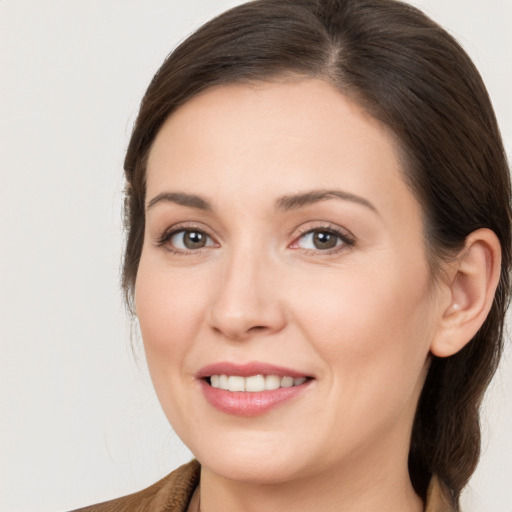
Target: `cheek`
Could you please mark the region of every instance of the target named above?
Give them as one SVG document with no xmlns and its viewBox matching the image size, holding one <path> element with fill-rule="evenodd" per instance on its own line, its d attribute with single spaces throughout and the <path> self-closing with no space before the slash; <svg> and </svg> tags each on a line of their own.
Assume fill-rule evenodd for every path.
<svg viewBox="0 0 512 512">
<path fill-rule="evenodd" d="M 421 373 L 427 357 L 433 324 L 429 295 L 429 286 L 425 270 L 411 266 L 408 270 L 403 267 L 388 265 L 383 261 L 383 265 L 368 267 L 360 271 L 356 269 L 339 270 L 324 278 L 319 274 L 303 287 L 308 290 L 308 295 L 296 293 L 296 319 L 319 354 L 332 367 L 332 379 L 342 381 L 345 387 L 349 381 L 354 393 L 362 386 L 382 386 L 383 382 L 395 382 L 398 387 L 400 382 L 413 384 Z"/>
<path fill-rule="evenodd" d="M 329 424 L 338 430 L 342 425 L 347 436 L 362 440 L 380 435 L 399 423 L 406 429 L 413 415 L 425 377 L 425 365 L 428 355 L 428 335 L 425 329 L 424 315 L 428 309 L 424 293 L 419 292 L 421 284 L 417 283 L 415 289 L 405 285 L 401 279 L 395 280 L 388 272 L 385 279 L 360 279 L 354 274 L 344 280 L 344 287 L 334 286 L 330 289 L 330 300 L 321 301 L 320 296 L 311 296 L 309 313 L 304 308 L 304 315 L 310 314 L 307 324 L 316 328 L 309 331 L 309 338 L 314 342 L 317 353 L 325 361 L 327 394 L 333 398 L 333 406 Z"/>
<path fill-rule="evenodd" d="M 199 327 L 198 322 L 202 312 L 201 294 L 197 287 L 197 281 L 191 282 L 185 275 L 161 270 L 159 263 L 153 263 L 142 258 L 138 272 L 135 290 L 135 304 L 149 367 L 152 375 L 159 371 L 165 371 L 171 364 L 173 368 L 182 362 L 182 357 L 187 347 L 187 340 L 191 340 Z"/>
<path fill-rule="evenodd" d="M 187 421 L 193 420 L 197 412 L 191 409 L 185 391 L 186 387 L 195 380 L 193 372 L 187 363 L 200 327 L 200 319 L 204 317 L 203 310 L 204 292 L 202 299 L 197 286 L 201 280 L 192 282 L 183 272 L 172 273 L 167 269 L 162 269 L 160 263 L 141 258 L 135 289 L 135 304 L 144 346 L 146 359 L 153 385 L 162 407 L 169 421 L 183 439 L 187 431 Z"/>
</svg>

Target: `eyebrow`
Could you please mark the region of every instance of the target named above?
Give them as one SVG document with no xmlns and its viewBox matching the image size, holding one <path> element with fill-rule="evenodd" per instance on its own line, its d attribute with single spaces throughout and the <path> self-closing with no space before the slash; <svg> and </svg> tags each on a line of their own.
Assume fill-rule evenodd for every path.
<svg viewBox="0 0 512 512">
<path fill-rule="evenodd" d="M 210 203 L 203 198 L 197 195 L 182 193 L 162 192 L 149 201 L 145 209 L 148 210 L 156 204 L 162 202 L 169 202 L 181 205 L 187 207 L 206 211 L 210 211 L 213 209 Z"/>
<path fill-rule="evenodd" d="M 286 195 L 279 198 L 276 202 L 276 208 L 279 210 L 286 211 L 296 209 L 316 203 L 321 201 L 335 198 L 352 202 L 359 204 L 368 208 L 376 213 L 378 213 L 377 209 L 371 202 L 364 198 L 354 194 L 340 190 L 315 190 L 292 195 Z"/>
<path fill-rule="evenodd" d="M 354 194 L 340 190 L 313 190 L 307 192 L 281 196 L 276 201 L 276 210 L 287 211 L 301 208 L 324 200 L 335 199 L 339 199 L 352 202 L 364 206 L 377 213 L 378 212 L 374 205 L 366 199 Z M 213 208 L 210 202 L 200 196 L 192 194 L 176 192 L 161 192 L 148 202 L 146 210 L 161 202 L 169 202 L 195 209 L 212 212 Z"/>
</svg>

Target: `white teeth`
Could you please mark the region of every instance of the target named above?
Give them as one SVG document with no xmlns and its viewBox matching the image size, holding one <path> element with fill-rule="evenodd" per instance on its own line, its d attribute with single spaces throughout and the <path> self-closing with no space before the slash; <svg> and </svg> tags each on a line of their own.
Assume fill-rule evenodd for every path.
<svg viewBox="0 0 512 512">
<path fill-rule="evenodd" d="M 233 392 L 238 391 L 245 391 L 245 385 L 244 378 L 240 376 L 229 376 L 228 379 L 228 390 Z"/>
<path fill-rule="evenodd" d="M 220 375 L 219 378 L 218 388 L 223 389 L 227 390 L 228 388 L 228 379 L 227 375 Z"/>
<path fill-rule="evenodd" d="M 267 375 L 265 378 L 265 389 L 267 390 L 271 390 L 278 389 L 280 386 L 280 380 L 281 380 L 278 376 L 272 375 Z"/>
<path fill-rule="evenodd" d="M 280 386 L 283 387 L 292 387 L 294 384 L 294 379 L 291 377 L 282 377 L 281 379 Z"/>
<path fill-rule="evenodd" d="M 251 392 L 259 392 L 265 390 L 265 377 L 261 375 L 254 375 L 256 376 L 247 377 L 245 380 L 245 390 Z"/>
<path fill-rule="evenodd" d="M 274 390 L 281 387 L 286 388 L 303 384 L 307 380 L 305 377 L 295 378 L 288 376 L 281 377 L 276 375 L 257 375 L 246 377 L 231 375 L 212 375 L 210 378 L 210 383 L 212 387 L 234 392 L 238 391 L 257 392 L 268 390 Z"/>
</svg>

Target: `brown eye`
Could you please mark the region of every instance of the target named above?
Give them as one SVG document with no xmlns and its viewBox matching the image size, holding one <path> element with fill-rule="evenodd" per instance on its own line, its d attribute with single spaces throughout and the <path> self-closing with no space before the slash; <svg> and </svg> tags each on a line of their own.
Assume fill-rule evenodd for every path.
<svg viewBox="0 0 512 512">
<path fill-rule="evenodd" d="M 171 245 L 178 250 L 195 250 L 214 245 L 211 239 L 204 231 L 190 229 L 183 229 L 174 233 L 170 238 Z"/>
<path fill-rule="evenodd" d="M 336 247 L 339 241 L 339 237 L 333 233 L 326 231 L 317 231 L 313 233 L 313 237 L 312 241 L 316 249 L 330 249 Z"/>
<path fill-rule="evenodd" d="M 349 236 L 332 229 L 314 229 L 305 233 L 299 238 L 295 244 L 295 247 L 308 250 L 325 251 L 325 252 L 339 247 L 340 249 L 344 246 L 351 246 L 355 243 Z"/>
</svg>

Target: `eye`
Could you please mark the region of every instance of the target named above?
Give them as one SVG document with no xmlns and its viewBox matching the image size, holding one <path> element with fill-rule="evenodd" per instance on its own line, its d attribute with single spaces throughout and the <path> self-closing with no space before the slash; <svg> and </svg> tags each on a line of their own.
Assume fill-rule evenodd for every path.
<svg viewBox="0 0 512 512">
<path fill-rule="evenodd" d="M 328 252 L 344 246 L 350 246 L 354 244 L 354 241 L 345 234 L 331 228 L 319 228 L 315 229 L 312 229 L 302 234 L 291 247 L 309 250 Z"/>
<path fill-rule="evenodd" d="M 214 246 L 213 240 L 202 230 L 189 228 L 191 229 L 183 229 L 177 230 L 164 234 L 159 241 L 159 245 L 169 244 L 171 248 L 180 251 L 188 251 L 201 249 L 201 248 Z"/>
</svg>

